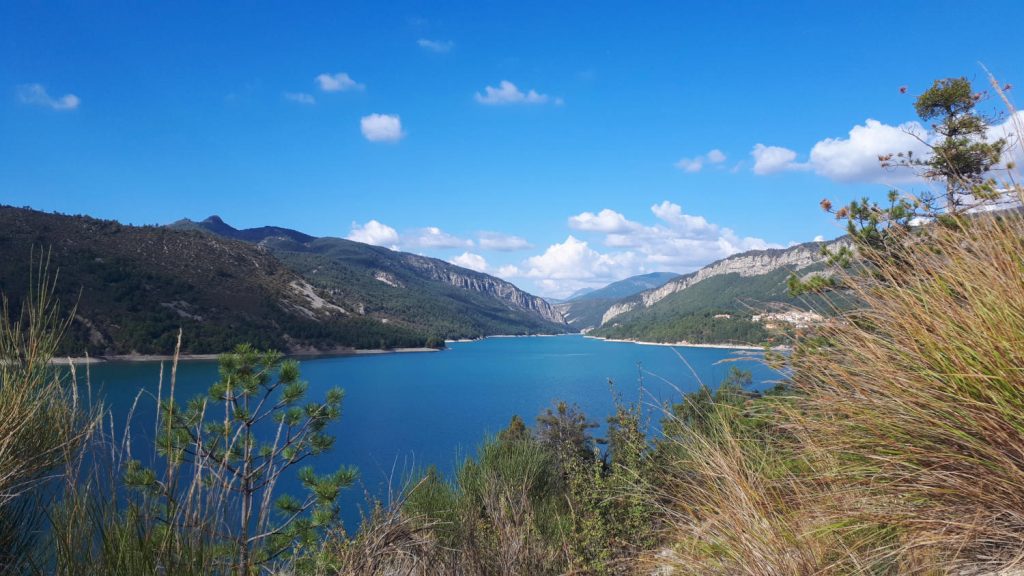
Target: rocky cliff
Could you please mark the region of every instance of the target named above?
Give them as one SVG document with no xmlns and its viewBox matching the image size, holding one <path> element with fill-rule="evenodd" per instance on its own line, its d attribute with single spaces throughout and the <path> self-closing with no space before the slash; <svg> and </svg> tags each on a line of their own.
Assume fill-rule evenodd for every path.
<svg viewBox="0 0 1024 576">
<path fill-rule="evenodd" d="M 529 294 L 510 283 L 492 276 L 463 268 L 435 259 L 405 253 L 405 258 L 409 265 L 424 271 L 433 279 L 454 287 L 487 295 L 503 301 L 516 308 L 535 314 L 548 321 L 558 324 L 564 324 L 565 320 L 560 312 L 543 298 Z"/>
<path fill-rule="evenodd" d="M 772 249 L 746 252 L 734 255 L 708 265 L 695 272 L 681 276 L 657 288 L 620 301 L 609 307 L 602 317 L 601 325 L 606 324 L 618 316 L 637 309 L 650 307 L 667 297 L 690 287 L 709 278 L 727 274 L 737 274 L 742 277 L 760 276 L 782 269 L 792 272 L 796 272 L 822 262 L 826 259 L 821 253 L 823 244 L 833 248 L 848 241 L 843 239 L 826 243 L 814 242 L 802 244 L 784 249 Z"/>
</svg>

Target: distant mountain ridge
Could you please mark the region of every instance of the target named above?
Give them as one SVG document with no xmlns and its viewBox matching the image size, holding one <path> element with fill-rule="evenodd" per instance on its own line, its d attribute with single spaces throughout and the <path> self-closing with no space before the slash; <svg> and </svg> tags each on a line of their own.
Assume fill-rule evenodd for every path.
<svg viewBox="0 0 1024 576">
<path fill-rule="evenodd" d="M 654 272 L 631 277 L 609 284 L 602 288 L 590 291 L 568 299 L 568 301 L 599 300 L 612 299 L 616 300 L 628 297 L 646 290 L 657 288 L 680 275 L 673 272 Z"/>
<path fill-rule="evenodd" d="M 750 251 L 733 255 L 708 265 L 694 272 L 676 277 L 663 285 L 617 301 L 605 309 L 598 324 L 590 333 L 602 337 L 664 342 L 722 343 L 727 342 L 758 344 L 770 341 L 773 335 L 758 319 L 763 313 L 780 307 L 806 309 L 817 303 L 817 299 L 792 297 L 788 292 L 787 279 L 792 274 L 803 276 L 824 270 L 826 258 L 822 253 L 822 246 L 832 248 L 850 241 L 845 237 L 828 242 L 810 242 L 786 248 Z"/>
<path fill-rule="evenodd" d="M 639 307 L 650 307 L 671 294 L 684 290 L 706 279 L 725 274 L 735 274 L 744 277 L 764 275 L 784 267 L 788 272 L 796 272 L 824 261 L 821 251 L 822 242 L 810 242 L 782 249 L 771 249 L 750 251 L 736 254 L 710 264 L 692 273 L 680 276 L 655 289 L 640 292 L 634 297 L 622 300 L 608 309 L 602 317 L 601 324 L 605 324 L 622 314 Z"/>
<path fill-rule="evenodd" d="M 319 238 L 290 229 L 272 226 L 237 230 L 215 215 L 202 221 L 181 220 L 169 226 L 179 229 L 193 229 L 254 243 L 270 252 L 311 284 L 331 294 L 333 298 L 362 314 L 403 322 L 415 328 L 441 334 L 447 338 L 470 338 L 496 334 L 559 333 L 569 329 L 562 316 L 544 299 L 527 293 L 509 282 L 440 260 L 339 238 Z"/>
<path fill-rule="evenodd" d="M 621 299 L 630 297 L 645 290 L 657 287 L 679 275 L 668 272 L 656 272 L 630 277 L 607 285 L 599 289 L 591 290 L 555 304 L 555 309 L 560 312 L 572 328 L 578 331 L 585 331 L 595 328 L 600 325 L 602 316 L 612 306 Z"/>
<path fill-rule="evenodd" d="M 187 219 L 180 220 L 170 225 L 170 227 L 182 229 L 187 227 L 209 231 L 219 235 L 253 243 L 257 243 L 267 238 L 276 238 L 289 239 L 301 243 L 313 241 L 317 238 L 291 229 L 272 226 L 266 226 L 248 229 L 237 229 L 227 224 L 218 215 L 213 215 L 200 222 L 193 222 Z"/>
</svg>

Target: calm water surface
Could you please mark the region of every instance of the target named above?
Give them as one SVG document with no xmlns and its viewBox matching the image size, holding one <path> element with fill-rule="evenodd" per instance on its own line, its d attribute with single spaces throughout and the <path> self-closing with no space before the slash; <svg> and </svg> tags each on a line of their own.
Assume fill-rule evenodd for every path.
<svg viewBox="0 0 1024 576">
<path fill-rule="evenodd" d="M 644 374 L 643 402 L 651 411 L 658 402 L 679 399 L 680 393 L 695 390 L 699 385 L 687 362 L 706 385 L 717 386 L 734 364 L 753 372 L 755 383 L 767 384 L 778 376 L 756 361 L 759 355 L 735 350 L 696 348 L 676 348 L 609 342 L 575 336 L 518 338 L 492 338 L 476 342 L 451 344 L 444 352 L 353 356 L 302 360 L 302 377 L 310 383 L 309 398 L 320 399 L 327 388 L 340 385 L 346 392 L 342 418 L 328 430 L 336 437 L 335 449 L 317 460 L 315 467 L 324 471 L 345 464 L 359 467 L 362 487 L 374 494 L 385 495 L 391 477 L 397 487 L 404 472 L 434 464 L 447 475 L 467 453 L 471 455 L 484 437 L 500 431 L 515 413 L 531 424 L 536 415 L 557 400 L 577 403 L 590 418 L 601 423 L 613 412 L 614 400 L 609 381 L 626 402 L 640 399 L 638 380 L 641 366 Z M 90 367 L 93 391 L 103 398 L 118 423 L 123 423 L 140 388 L 156 394 L 161 366 L 157 363 L 107 363 Z M 204 393 L 217 378 L 216 362 L 193 361 L 179 364 L 175 396 L 186 399 Z M 133 449 L 145 462 L 152 442 L 155 405 L 151 398 L 142 398 L 131 424 Z M 347 525 L 355 527 L 359 505 L 364 503 L 363 489 L 347 490 L 342 503 Z M 283 487 L 297 496 L 303 493 L 290 482 Z M 722 361 L 738 357 L 747 359 L 736 364 Z"/>
</svg>

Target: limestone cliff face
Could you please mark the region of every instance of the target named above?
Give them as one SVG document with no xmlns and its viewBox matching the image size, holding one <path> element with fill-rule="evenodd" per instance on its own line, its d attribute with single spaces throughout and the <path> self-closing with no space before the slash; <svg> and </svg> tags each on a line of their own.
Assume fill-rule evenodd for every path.
<svg viewBox="0 0 1024 576">
<path fill-rule="evenodd" d="M 672 294 L 686 289 L 704 280 L 715 276 L 734 273 L 746 277 L 768 274 L 783 267 L 795 272 L 826 260 L 821 253 L 822 243 L 815 242 L 798 245 L 785 249 L 774 249 L 744 252 L 713 263 L 695 272 L 681 276 L 656 289 L 643 292 L 638 295 L 612 305 L 602 316 L 602 326 L 616 317 L 640 307 L 649 307 Z M 849 242 L 845 238 L 825 243 L 831 250 Z"/>
<path fill-rule="evenodd" d="M 509 306 L 539 315 L 545 320 L 559 324 L 566 324 L 562 314 L 557 311 L 543 298 L 529 294 L 510 283 L 489 275 L 452 265 L 435 259 L 412 255 L 406 255 L 405 259 L 408 265 L 424 272 L 433 279 L 461 289 L 486 294 L 506 302 Z"/>
</svg>

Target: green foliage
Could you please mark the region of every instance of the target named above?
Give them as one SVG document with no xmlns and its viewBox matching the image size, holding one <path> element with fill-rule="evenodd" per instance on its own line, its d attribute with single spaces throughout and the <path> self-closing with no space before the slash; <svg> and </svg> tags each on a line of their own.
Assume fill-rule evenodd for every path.
<svg viewBox="0 0 1024 576">
<path fill-rule="evenodd" d="M 598 427 L 598 424 L 587 419 L 586 415 L 575 405 L 570 405 L 564 402 L 558 402 L 553 411 L 550 407 L 536 419 L 535 435 L 537 440 L 554 454 L 563 469 L 571 460 L 580 460 L 587 462 L 594 458 L 595 441 L 588 431 Z"/>
<path fill-rule="evenodd" d="M 984 93 L 975 93 L 969 81 L 963 77 L 936 80 L 931 87 L 918 97 L 914 105 L 921 120 L 934 121 L 932 128 L 942 138 L 931 146 L 932 156 L 923 159 L 904 156 L 897 164 L 921 167 L 924 178 L 944 182 L 946 186 L 946 212 L 952 214 L 959 212 L 966 198 L 977 200 L 992 199 L 997 193 L 996 181 L 989 176 L 990 171 L 997 166 L 1008 142 L 1002 138 L 991 142 L 987 141 L 987 131 L 990 121 L 976 111 L 976 104 L 984 98 Z M 882 158 L 883 166 L 892 160 L 892 156 Z"/>
<path fill-rule="evenodd" d="M 315 545 L 322 531 L 336 524 L 339 512 L 336 502 L 341 490 L 353 484 L 357 471 L 346 467 L 329 474 L 316 474 L 310 466 L 297 465 L 330 449 L 334 441 L 324 428 L 340 417 L 343 393 L 338 387 L 328 391 L 323 402 L 306 401 L 307 384 L 301 380 L 297 362 L 282 359 L 280 353 L 259 351 L 247 344 L 220 358 L 220 379 L 210 387 L 208 397 L 198 397 L 180 406 L 173 398 L 163 402 L 156 446 L 159 454 L 167 460 L 163 475 L 130 461 L 124 472 L 123 484 L 138 491 L 141 499 L 137 505 L 146 526 L 166 526 L 172 533 L 201 532 L 205 541 L 216 543 L 225 551 L 216 565 L 244 573 L 288 555 L 293 549 Z M 307 495 L 302 499 L 282 494 L 273 501 L 274 489 L 280 478 L 294 467 Z"/>
</svg>

